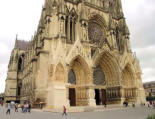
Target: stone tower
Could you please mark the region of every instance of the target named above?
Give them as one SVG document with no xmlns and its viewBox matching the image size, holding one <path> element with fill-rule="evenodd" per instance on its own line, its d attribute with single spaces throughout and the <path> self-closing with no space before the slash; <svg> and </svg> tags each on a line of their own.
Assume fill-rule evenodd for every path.
<svg viewBox="0 0 155 119">
<path fill-rule="evenodd" d="M 17 36 L 16 38 L 15 45 L 11 53 L 10 59 L 8 67 L 8 71 L 7 75 L 5 91 L 5 101 L 7 102 L 14 101 L 18 103 L 20 102 L 20 93 L 22 92 L 20 92 L 22 84 L 21 73 L 23 68 L 23 64 L 22 60 L 23 60 L 25 51 L 27 46 L 28 46 L 29 42 L 24 41 L 22 40 L 18 40 Z"/>
<path fill-rule="evenodd" d="M 125 100 L 132 102 L 140 103 L 145 101 L 144 89 L 142 85 L 141 72 L 139 62 L 136 57 L 132 52 L 130 47 L 129 32 L 122 9 L 121 0 L 46 0 L 42 10 L 41 16 L 37 31 L 25 51 L 22 55 L 24 56 L 22 61 L 23 65 L 21 76 L 22 83 L 20 99 L 21 101 L 28 101 L 35 105 L 42 104 L 47 109 L 51 109 L 55 111 L 60 111 L 65 104 L 69 109 L 74 106 L 91 106 L 95 107 L 99 105 L 103 105 L 104 103 L 113 104 L 121 104 Z"/>
</svg>

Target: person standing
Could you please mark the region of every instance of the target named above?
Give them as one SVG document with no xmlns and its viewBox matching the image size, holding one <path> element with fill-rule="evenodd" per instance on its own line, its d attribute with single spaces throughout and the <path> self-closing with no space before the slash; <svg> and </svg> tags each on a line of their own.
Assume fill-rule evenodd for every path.
<svg viewBox="0 0 155 119">
<path fill-rule="evenodd" d="M 24 105 L 22 103 L 21 107 L 23 113 L 24 111 Z"/>
<path fill-rule="evenodd" d="M 63 115 L 67 116 L 66 109 L 65 105 L 64 107 L 63 105 L 63 110 L 62 117 Z"/>
<path fill-rule="evenodd" d="M 23 111 L 24 113 L 27 112 L 27 108 L 28 108 L 27 104 L 25 102 Z"/>
<path fill-rule="evenodd" d="M 10 115 L 11 110 L 11 106 L 8 102 L 7 104 L 7 109 L 6 114 L 9 114 Z"/>
<path fill-rule="evenodd" d="M 28 112 L 31 113 L 31 104 L 28 104 Z"/>
</svg>

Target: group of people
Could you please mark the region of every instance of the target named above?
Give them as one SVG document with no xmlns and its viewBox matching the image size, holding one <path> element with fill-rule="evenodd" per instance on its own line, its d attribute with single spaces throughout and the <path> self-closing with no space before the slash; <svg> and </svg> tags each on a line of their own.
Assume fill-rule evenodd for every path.
<svg viewBox="0 0 155 119">
<path fill-rule="evenodd" d="M 25 103 L 25 104 L 21 106 L 21 108 L 23 113 L 28 112 L 30 113 L 31 111 L 31 104 L 27 103 Z"/>
<path fill-rule="evenodd" d="M 155 108 L 155 101 L 148 101 L 146 104 L 141 102 L 141 106 L 144 106 L 151 107 Z M 123 103 L 124 106 L 127 107 L 128 107 L 128 101 L 125 100 Z M 132 101 L 132 107 L 135 107 L 136 106 L 134 101 L 133 103 Z"/>
<path fill-rule="evenodd" d="M 147 105 L 148 107 L 152 107 L 155 108 L 155 101 L 148 101 Z"/>
<path fill-rule="evenodd" d="M 30 114 L 31 110 L 31 104 L 27 103 L 25 103 L 22 105 L 16 103 L 16 104 L 13 102 L 9 103 L 6 103 L 6 109 L 7 107 L 6 114 L 10 114 L 11 113 L 11 109 L 14 109 L 15 112 L 18 112 L 18 110 L 20 107 L 23 113 L 29 112 Z"/>
</svg>

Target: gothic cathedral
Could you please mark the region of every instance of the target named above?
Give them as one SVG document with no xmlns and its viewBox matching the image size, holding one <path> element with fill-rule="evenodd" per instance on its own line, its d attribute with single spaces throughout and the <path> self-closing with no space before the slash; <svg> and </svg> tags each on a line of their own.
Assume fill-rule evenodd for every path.
<svg viewBox="0 0 155 119">
<path fill-rule="evenodd" d="M 106 104 L 122 104 L 125 100 L 129 102 L 141 103 L 145 101 L 145 96 L 141 76 L 142 72 L 137 57 L 131 50 L 129 37 L 130 35 L 123 13 L 121 0 L 45 0 L 45 3 L 43 7 L 39 24 L 37 29 L 31 41 L 23 41 L 16 38 L 14 49 L 12 51 L 8 68 L 5 93 L 5 101 L 8 102 L 13 100 L 20 103 L 28 102 L 35 106 L 42 104 L 44 108 L 56 111 L 61 111 L 64 104 L 68 109 L 80 107 L 81 111 L 85 107 L 95 107 Z"/>
</svg>

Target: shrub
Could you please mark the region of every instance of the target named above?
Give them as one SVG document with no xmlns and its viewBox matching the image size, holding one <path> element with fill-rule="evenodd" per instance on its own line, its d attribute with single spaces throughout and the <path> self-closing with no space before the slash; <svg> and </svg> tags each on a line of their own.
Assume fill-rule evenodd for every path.
<svg viewBox="0 0 155 119">
<path fill-rule="evenodd" d="M 148 116 L 147 119 L 155 119 L 155 114 L 151 116 Z"/>
</svg>

